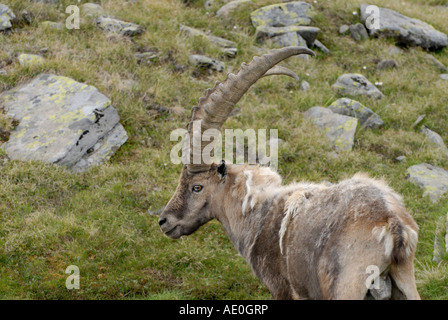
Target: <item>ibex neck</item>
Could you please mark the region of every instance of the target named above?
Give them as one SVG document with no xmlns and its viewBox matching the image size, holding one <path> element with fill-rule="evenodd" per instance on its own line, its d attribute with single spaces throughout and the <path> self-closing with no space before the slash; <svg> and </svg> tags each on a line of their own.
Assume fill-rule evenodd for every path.
<svg viewBox="0 0 448 320">
<path fill-rule="evenodd" d="M 284 209 L 284 202 L 291 193 L 290 188 L 281 186 L 281 179 L 279 175 L 268 168 L 243 165 L 229 165 L 226 185 L 225 198 L 221 212 L 215 216 L 220 221 L 234 245 L 239 252 L 246 260 L 250 261 L 251 252 L 255 243 L 267 224 L 271 226 L 269 232 L 273 237 L 277 240 Z M 269 244 L 279 249 L 278 240 Z"/>
</svg>

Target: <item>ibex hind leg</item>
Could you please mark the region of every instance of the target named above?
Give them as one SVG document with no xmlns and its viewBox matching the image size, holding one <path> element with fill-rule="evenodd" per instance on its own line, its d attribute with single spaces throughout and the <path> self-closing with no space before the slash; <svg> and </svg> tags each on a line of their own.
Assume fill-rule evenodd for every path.
<svg viewBox="0 0 448 320">
<path fill-rule="evenodd" d="M 343 300 L 359 300 L 373 298 L 368 288 L 368 278 L 371 274 L 365 271 L 365 264 L 362 264 L 358 267 L 353 267 L 346 269 L 352 271 L 340 274 L 336 280 L 334 291 L 334 299 Z M 391 299 L 394 300 L 404 299 L 411 300 L 420 300 L 415 281 L 413 262 L 412 260 L 407 260 L 400 264 L 390 266 L 389 273 L 388 275 L 392 281 L 392 286 Z M 383 272 L 387 272 L 383 266 L 379 269 L 382 275 Z"/>
<path fill-rule="evenodd" d="M 413 260 L 410 259 L 405 261 L 398 265 L 392 265 L 389 274 L 392 279 L 392 299 L 420 300 L 420 297 L 416 287 L 414 272 Z"/>
<path fill-rule="evenodd" d="M 368 289 L 365 283 L 366 278 L 364 270 L 360 267 L 357 272 L 352 269 L 351 268 L 350 272 L 345 272 L 339 275 L 336 281 L 334 288 L 334 295 L 332 298 L 336 300 L 364 300 L 368 292 Z"/>
<path fill-rule="evenodd" d="M 390 266 L 390 260 L 384 254 L 384 249 L 378 244 L 373 241 L 368 242 L 369 238 L 359 243 L 369 243 L 369 250 L 366 252 L 363 246 L 354 249 L 349 253 L 338 255 L 340 265 L 345 267 L 339 269 L 343 271 L 337 275 L 334 283 L 333 294 L 333 299 L 352 300 L 364 300 L 368 296 L 370 287 L 378 276 L 387 274 L 388 267 Z"/>
</svg>

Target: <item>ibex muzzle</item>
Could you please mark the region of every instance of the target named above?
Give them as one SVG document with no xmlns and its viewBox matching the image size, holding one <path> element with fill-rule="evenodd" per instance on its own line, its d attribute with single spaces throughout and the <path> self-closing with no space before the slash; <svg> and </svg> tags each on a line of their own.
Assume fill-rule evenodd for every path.
<svg viewBox="0 0 448 320">
<path fill-rule="evenodd" d="M 391 298 L 420 299 L 415 283 L 413 262 L 418 239 L 418 226 L 405 209 L 401 197 L 383 182 L 360 174 L 332 186 L 303 182 L 284 186 L 279 175 L 266 167 L 227 164 L 223 161 L 219 164 L 193 163 L 192 159 L 203 159 L 199 153 L 211 142 L 200 141 L 202 148 L 193 148 L 192 123 L 200 119 L 202 132 L 211 128 L 219 130 L 242 95 L 261 77 L 276 74 L 282 74 L 298 78 L 293 72 L 276 64 L 292 55 L 303 54 L 314 55 L 312 51 L 299 47 L 286 47 L 254 59 L 249 65 L 243 64 L 237 75 L 229 74 L 226 80 L 209 89 L 192 112 L 192 120 L 189 124 L 190 164 L 184 165 L 176 191 L 160 216 L 159 225 L 167 236 L 175 239 L 192 233 L 211 219 L 219 220 L 238 252 L 248 261 L 257 277 L 265 284 L 275 299 L 385 299 Z M 382 288 L 370 285 L 372 277 L 368 270 L 377 270 Z"/>
</svg>

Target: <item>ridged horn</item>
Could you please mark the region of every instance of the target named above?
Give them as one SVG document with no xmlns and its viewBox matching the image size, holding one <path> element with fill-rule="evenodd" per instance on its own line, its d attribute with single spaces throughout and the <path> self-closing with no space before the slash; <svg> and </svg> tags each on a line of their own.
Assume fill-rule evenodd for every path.
<svg viewBox="0 0 448 320">
<path fill-rule="evenodd" d="M 220 130 L 222 126 L 235 106 L 241 98 L 254 83 L 259 79 L 265 76 L 276 75 L 286 75 L 298 79 L 297 75 L 287 68 L 276 66 L 277 64 L 285 59 L 294 55 L 307 54 L 315 56 L 314 52 L 304 47 L 287 47 L 279 49 L 275 49 L 268 53 L 260 57 L 254 57 L 252 62 L 248 64 L 243 63 L 237 75 L 230 73 L 223 82 L 216 82 L 213 88 L 207 90 L 205 96 L 199 99 L 198 105 L 193 108 L 191 121 L 188 125 L 190 157 L 190 163 L 186 166 L 190 173 L 202 172 L 210 169 L 210 164 L 205 164 L 202 160 L 202 150 L 211 142 L 201 139 L 204 131 L 208 129 L 215 129 Z M 200 133 L 193 133 L 193 122 L 201 119 Z M 194 163 L 194 159 L 201 159 L 199 163 Z"/>
</svg>

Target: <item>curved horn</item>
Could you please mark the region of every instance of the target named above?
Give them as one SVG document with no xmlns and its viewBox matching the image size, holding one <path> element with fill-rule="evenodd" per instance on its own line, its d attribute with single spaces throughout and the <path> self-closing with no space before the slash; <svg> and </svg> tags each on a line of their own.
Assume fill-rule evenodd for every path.
<svg viewBox="0 0 448 320">
<path fill-rule="evenodd" d="M 291 56 L 301 54 L 308 54 L 315 57 L 314 52 L 304 47 L 287 47 L 280 49 L 275 49 L 268 53 L 260 57 L 254 57 L 252 62 L 248 64 L 243 63 L 237 75 L 230 73 L 224 82 L 216 82 L 213 89 L 208 89 L 205 96 L 199 99 L 198 106 L 193 108 L 191 121 L 188 126 L 190 153 L 190 162 L 187 166 L 188 171 L 193 173 L 205 171 L 209 169 L 210 165 L 202 162 L 202 149 L 211 142 L 206 141 L 202 141 L 202 133 L 208 129 L 215 129 L 220 130 L 223 124 L 227 119 L 236 104 L 247 91 L 256 81 L 262 77 L 272 75 L 287 75 L 294 78 L 298 78 L 292 71 L 286 68 L 275 66 L 281 61 Z M 193 132 L 193 121 L 201 120 L 200 132 Z M 193 164 L 193 159 L 201 159 L 201 164 Z"/>
<path fill-rule="evenodd" d="M 267 71 L 262 77 L 264 77 L 274 75 L 285 75 L 295 79 L 297 81 L 299 81 L 299 78 L 294 72 L 287 68 L 280 66 L 274 66 L 274 67 Z"/>
</svg>

